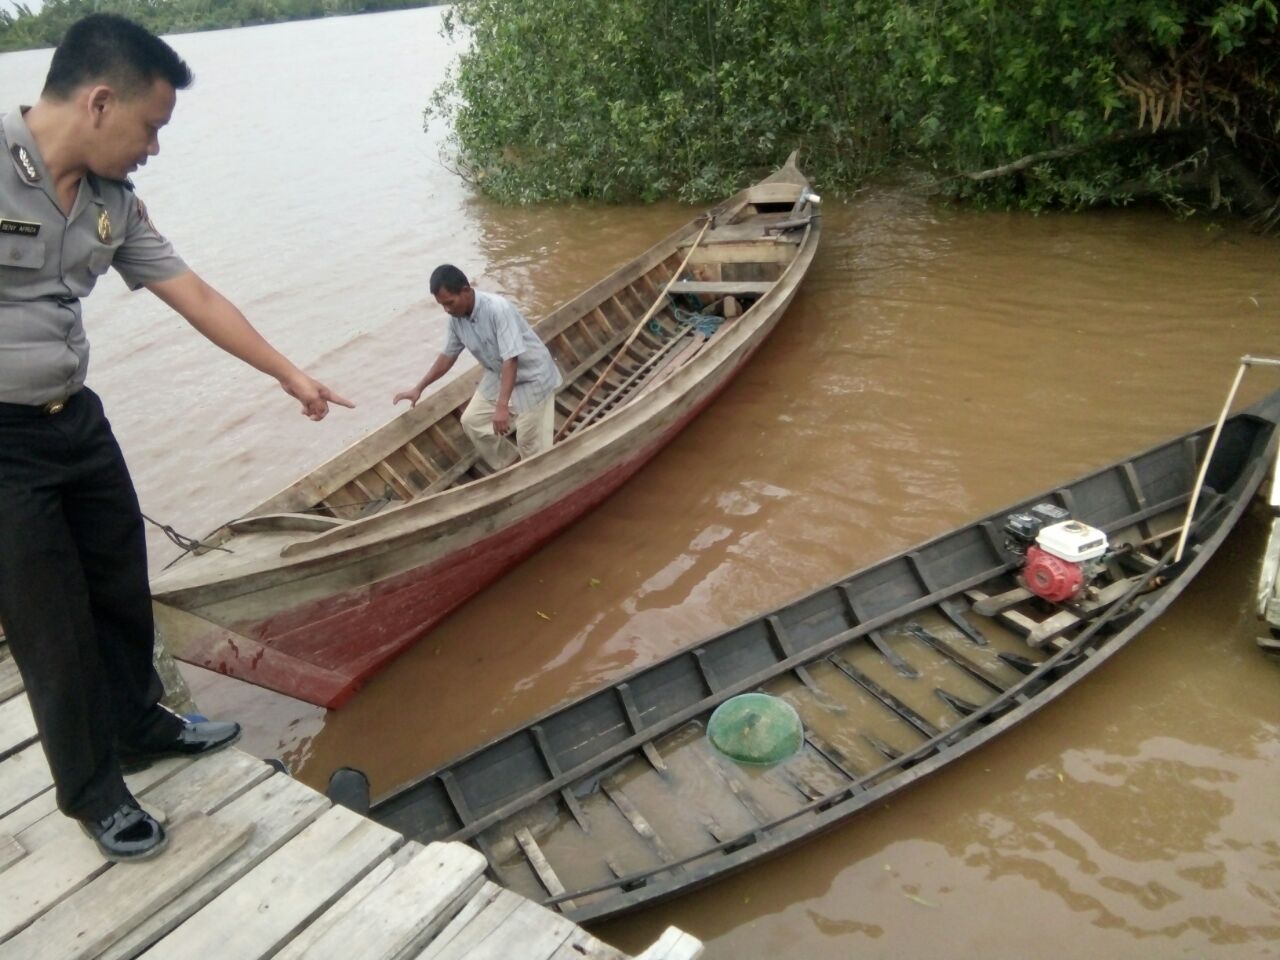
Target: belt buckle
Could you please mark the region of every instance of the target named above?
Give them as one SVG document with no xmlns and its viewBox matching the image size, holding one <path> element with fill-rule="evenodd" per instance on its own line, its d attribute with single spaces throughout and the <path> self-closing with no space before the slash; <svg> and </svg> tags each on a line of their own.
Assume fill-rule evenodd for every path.
<svg viewBox="0 0 1280 960">
<path fill-rule="evenodd" d="M 41 408 L 42 412 L 47 415 L 55 415 L 61 412 L 66 406 L 66 399 L 57 399 L 44 404 Z"/>
</svg>

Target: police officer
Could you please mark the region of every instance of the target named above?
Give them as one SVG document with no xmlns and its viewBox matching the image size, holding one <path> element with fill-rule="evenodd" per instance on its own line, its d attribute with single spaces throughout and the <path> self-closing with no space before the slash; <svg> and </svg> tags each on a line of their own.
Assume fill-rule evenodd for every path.
<svg viewBox="0 0 1280 960">
<path fill-rule="evenodd" d="M 112 265 L 131 288 L 146 287 L 214 343 L 277 380 L 313 421 L 325 417 L 330 403 L 352 405 L 299 370 L 257 333 L 237 308 L 190 270 L 155 228 L 126 177 L 159 151 L 158 133 L 170 120 L 178 91 L 191 84 L 191 71 L 168 45 L 124 17 L 96 14 L 74 23 L 54 53 L 44 89 L 34 107 L 17 107 L 0 118 L 0 617 L 26 688 L 63 812 L 79 821 L 109 860 L 142 859 L 160 853 L 167 841 L 163 827 L 141 809 L 123 781 L 122 766 L 166 755 L 198 755 L 227 746 L 240 736 L 237 723 L 188 721 L 158 706 L 163 688 L 152 666 L 153 626 L 143 527 L 134 488 L 98 396 L 84 386 L 89 350 L 81 320 L 81 300 Z"/>
</svg>

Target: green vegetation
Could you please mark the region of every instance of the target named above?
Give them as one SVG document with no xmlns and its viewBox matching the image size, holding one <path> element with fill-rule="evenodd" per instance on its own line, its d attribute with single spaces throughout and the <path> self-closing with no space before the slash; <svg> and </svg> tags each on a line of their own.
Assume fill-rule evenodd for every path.
<svg viewBox="0 0 1280 960">
<path fill-rule="evenodd" d="M 943 192 L 977 201 L 1026 207 L 1083 206 L 1155 194 L 1178 206 L 1229 201 L 1273 226 L 1280 215 L 1280 41 L 1276 0 L 1026 0 L 693 0 L 461 0 L 446 19 L 446 29 L 471 44 L 427 115 L 452 122 L 459 169 L 495 198 L 509 200 L 593 198 L 616 201 L 674 196 L 693 201 L 719 196 L 778 163 L 792 147 L 802 147 L 806 168 L 824 188 L 848 188 L 893 164 L 925 165 Z"/>
<path fill-rule="evenodd" d="M 432 5 L 439 0 L 47 0 L 37 13 L 19 1 L 14 12 L 0 7 L 0 52 L 56 46 L 68 27 L 79 18 L 94 12 L 115 13 L 127 16 L 159 34 L 181 33 L 327 16 L 380 11 Z"/>
</svg>

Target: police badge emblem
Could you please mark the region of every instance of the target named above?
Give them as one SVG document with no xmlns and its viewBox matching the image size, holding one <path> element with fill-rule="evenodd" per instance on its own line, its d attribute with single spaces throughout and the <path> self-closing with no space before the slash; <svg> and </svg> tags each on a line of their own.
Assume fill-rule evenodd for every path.
<svg viewBox="0 0 1280 960">
<path fill-rule="evenodd" d="M 104 209 L 99 215 L 97 222 L 97 233 L 101 242 L 105 244 L 110 243 L 112 235 L 111 222 L 107 211 Z"/>
</svg>

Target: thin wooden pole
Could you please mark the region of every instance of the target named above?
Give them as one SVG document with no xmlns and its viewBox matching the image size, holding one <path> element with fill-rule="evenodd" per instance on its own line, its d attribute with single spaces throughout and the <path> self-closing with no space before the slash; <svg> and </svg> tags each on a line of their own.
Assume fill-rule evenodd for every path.
<svg viewBox="0 0 1280 960">
<path fill-rule="evenodd" d="M 1180 562 L 1191 527 L 1191 521 L 1198 503 L 1201 490 L 1224 423 L 1244 375 L 1253 358 L 1246 356 L 1242 358 L 1220 415 L 1217 421 L 1199 471 L 1179 537 L 1172 563 L 1175 565 Z"/>
<path fill-rule="evenodd" d="M 626 341 L 619 349 L 587 393 L 579 402 L 556 435 L 553 442 L 560 441 L 572 427 L 579 414 L 650 319 L 662 305 L 670 289 L 682 274 L 689 260 L 712 222 L 712 218 L 708 216 L 705 222 L 682 262 L 665 286 L 655 301 L 642 317 Z"/>
</svg>

